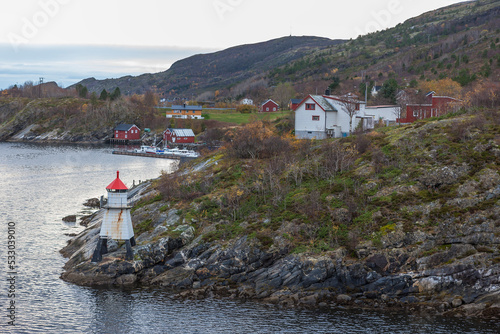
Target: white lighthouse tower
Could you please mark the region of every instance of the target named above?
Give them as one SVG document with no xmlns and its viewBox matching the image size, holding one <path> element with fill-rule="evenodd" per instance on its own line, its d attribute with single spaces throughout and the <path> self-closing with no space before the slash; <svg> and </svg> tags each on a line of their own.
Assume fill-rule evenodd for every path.
<svg viewBox="0 0 500 334">
<path fill-rule="evenodd" d="M 98 242 L 92 258 L 92 262 L 98 262 L 102 260 L 102 255 L 107 253 L 107 239 L 121 240 L 125 240 L 126 250 L 126 260 L 133 260 L 132 246 L 135 246 L 135 242 L 130 210 L 131 208 L 128 204 L 127 195 L 128 189 L 119 177 L 119 171 L 117 171 L 117 178 L 110 184 L 106 187 L 108 194 L 108 203 L 103 208 L 107 210 L 104 214 Z"/>
</svg>

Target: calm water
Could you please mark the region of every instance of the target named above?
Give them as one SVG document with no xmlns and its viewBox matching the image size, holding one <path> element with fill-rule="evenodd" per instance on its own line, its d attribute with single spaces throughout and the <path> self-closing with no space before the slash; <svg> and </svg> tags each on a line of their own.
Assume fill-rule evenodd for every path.
<svg viewBox="0 0 500 334">
<path fill-rule="evenodd" d="M 212 299 L 197 301 L 172 299 L 169 294 L 158 289 L 141 289 L 129 290 L 84 288 L 67 283 L 59 279 L 65 260 L 59 253 L 69 238 L 67 234 L 80 232 L 82 228 L 77 224 L 65 224 L 60 220 L 64 216 L 82 212 L 82 204 L 86 199 L 104 194 L 105 188 L 114 178 L 117 168 L 124 183 L 130 186 L 133 182 L 157 177 L 163 171 L 168 172 L 175 168 L 170 160 L 111 155 L 111 148 L 0 143 L 0 259 L 1 263 L 0 290 L 0 333 L 498 333 L 500 329 L 495 323 L 437 317 L 427 318 L 401 314 L 340 310 L 317 312 L 306 310 L 286 310 L 250 302 Z M 11 299 L 7 295 L 7 222 L 15 222 L 17 274 L 15 287 L 16 327 L 7 326 L 7 307 Z"/>
</svg>

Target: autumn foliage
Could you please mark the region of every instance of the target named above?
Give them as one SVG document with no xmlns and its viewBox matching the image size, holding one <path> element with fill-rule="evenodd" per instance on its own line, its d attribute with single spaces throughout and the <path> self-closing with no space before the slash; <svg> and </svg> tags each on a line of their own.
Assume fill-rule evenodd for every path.
<svg viewBox="0 0 500 334">
<path fill-rule="evenodd" d="M 427 81 L 421 82 L 420 87 L 421 91 L 425 92 L 429 92 L 434 91 L 437 95 L 441 95 L 453 97 L 458 98 L 460 95 L 462 88 L 460 84 L 453 80 L 449 78 L 444 79 Z"/>
<path fill-rule="evenodd" d="M 500 106 L 500 83 L 489 80 L 484 80 L 476 84 L 470 91 L 465 94 L 464 99 L 464 104 L 469 107 L 479 107 L 496 108 Z"/>
<path fill-rule="evenodd" d="M 229 132 L 229 142 L 226 146 L 226 150 L 229 156 L 246 159 L 269 158 L 288 150 L 290 144 L 289 140 L 277 135 L 262 121 L 258 121 L 253 123 L 248 124 L 243 127 L 235 129 Z"/>
</svg>

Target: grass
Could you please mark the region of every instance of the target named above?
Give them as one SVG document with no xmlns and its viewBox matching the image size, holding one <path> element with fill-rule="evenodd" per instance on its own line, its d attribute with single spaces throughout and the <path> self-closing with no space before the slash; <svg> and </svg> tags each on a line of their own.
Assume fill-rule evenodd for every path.
<svg viewBox="0 0 500 334">
<path fill-rule="evenodd" d="M 268 112 L 243 114 L 234 110 L 216 110 L 204 109 L 202 112 L 203 115 L 208 115 L 207 119 L 213 120 L 221 122 L 231 123 L 238 124 L 246 124 L 254 121 L 261 120 L 273 121 L 279 118 L 286 117 L 292 112 L 290 111 Z M 171 110 L 171 108 L 158 108 L 158 114 L 164 116 L 166 110 Z"/>
<path fill-rule="evenodd" d="M 223 122 L 240 124 L 245 123 L 243 124 L 249 123 L 256 120 L 267 120 L 272 121 L 279 118 L 287 116 L 289 113 L 289 111 L 276 112 L 264 113 L 258 113 L 244 114 L 237 112 L 225 113 L 223 112 L 211 111 L 207 113 L 209 114 L 210 120 L 214 120 Z"/>
</svg>

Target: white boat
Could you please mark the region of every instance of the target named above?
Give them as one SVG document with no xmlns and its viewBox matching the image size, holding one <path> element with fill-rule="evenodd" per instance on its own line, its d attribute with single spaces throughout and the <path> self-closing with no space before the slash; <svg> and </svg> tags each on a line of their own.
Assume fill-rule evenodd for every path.
<svg viewBox="0 0 500 334">
<path fill-rule="evenodd" d="M 139 148 L 140 149 L 135 149 L 134 152 L 137 153 L 147 153 L 156 154 L 160 151 L 161 151 L 160 149 L 154 146 L 150 146 L 144 145 Z"/>
<path fill-rule="evenodd" d="M 200 156 L 198 152 L 191 150 L 175 148 L 170 149 L 166 148 L 165 149 L 161 149 L 155 146 L 150 146 L 144 145 L 139 148 L 140 149 L 135 149 L 134 152 L 137 153 L 143 153 L 163 155 L 170 155 L 184 157 L 196 158 Z"/>
<path fill-rule="evenodd" d="M 200 156 L 198 152 L 191 150 L 183 149 L 173 148 L 171 149 L 165 149 L 163 154 L 179 156 L 184 157 L 188 157 L 195 158 Z"/>
</svg>

